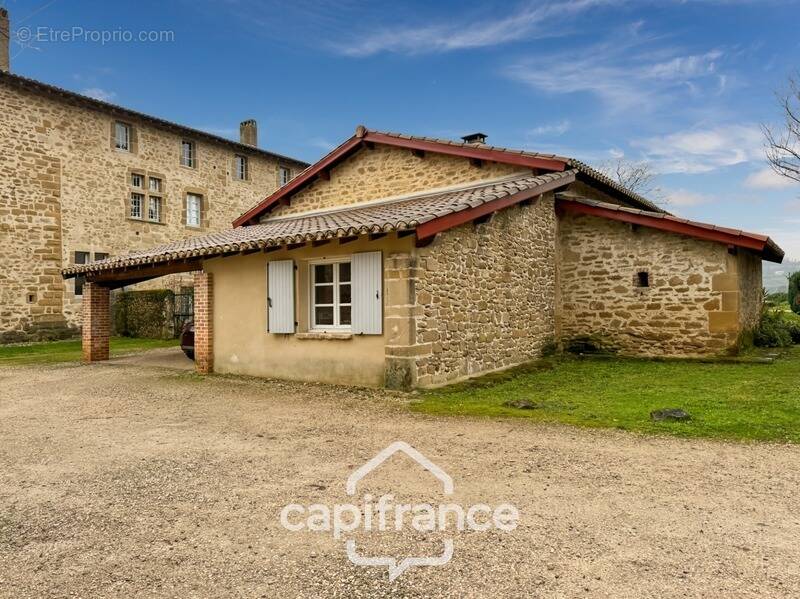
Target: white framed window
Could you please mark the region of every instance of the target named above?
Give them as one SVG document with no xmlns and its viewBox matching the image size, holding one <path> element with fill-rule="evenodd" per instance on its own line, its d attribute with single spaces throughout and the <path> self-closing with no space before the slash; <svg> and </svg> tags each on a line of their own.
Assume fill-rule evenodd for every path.
<svg viewBox="0 0 800 599">
<path fill-rule="evenodd" d="M 186 225 L 196 227 L 201 227 L 202 196 L 190 193 L 186 197 Z"/>
<path fill-rule="evenodd" d="M 352 321 L 351 311 L 352 307 L 351 260 L 348 258 L 310 263 L 311 301 L 311 328 L 318 330 L 341 329 L 350 329 Z"/>
<path fill-rule="evenodd" d="M 143 200 L 144 198 L 143 194 L 137 193 L 131 193 L 130 200 L 130 218 L 138 219 L 142 219 Z"/>
<path fill-rule="evenodd" d="M 148 220 L 155 222 L 161 222 L 162 208 L 162 198 L 155 196 L 149 196 L 148 215 Z"/>
<path fill-rule="evenodd" d="M 280 166 L 279 169 L 279 185 L 282 186 L 288 183 L 292 178 L 292 171 L 287 167 Z"/>
<path fill-rule="evenodd" d="M 240 155 L 235 155 L 235 178 L 244 181 L 248 179 L 248 161 L 247 157 Z"/>
<path fill-rule="evenodd" d="M 131 176 L 131 187 L 138 189 L 143 189 L 144 176 L 140 174 L 134 173 Z"/>
<path fill-rule="evenodd" d="M 115 122 L 114 129 L 114 147 L 118 150 L 127 151 L 131 151 L 131 129 L 130 125 L 120 122 Z"/>
<path fill-rule="evenodd" d="M 196 149 L 195 142 L 184 140 L 181 143 L 181 165 L 193 168 L 196 166 Z"/>
<path fill-rule="evenodd" d="M 149 177 L 149 191 L 154 192 L 160 193 L 162 190 L 162 179 L 155 177 Z"/>
</svg>

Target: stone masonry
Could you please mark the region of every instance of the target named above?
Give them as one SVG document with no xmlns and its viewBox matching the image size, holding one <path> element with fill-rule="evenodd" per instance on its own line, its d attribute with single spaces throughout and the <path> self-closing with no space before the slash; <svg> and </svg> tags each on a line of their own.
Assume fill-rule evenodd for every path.
<svg viewBox="0 0 800 599">
<path fill-rule="evenodd" d="M 290 205 L 276 208 L 266 218 L 316 210 L 406 194 L 486 179 L 491 179 L 526 171 L 518 166 L 489 162 L 478 166 L 465 158 L 440 154 L 428 153 L 420 157 L 405 149 L 385 146 L 377 146 L 372 149 L 362 149 L 355 155 L 332 169 L 327 180 L 316 181 L 292 197 Z"/>
<path fill-rule="evenodd" d="M 732 256 L 725 245 L 590 216 L 565 214 L 559 221 L 559 288 L 557 333 L 562 341 L 593 335 L 601 342 L 625 354 L 652 356 L 679 356 L 713 354 L 728 351 L 736 345 L 741 333 L 755 325 L 760 307 L 760 258 L 741 250 Z M 646 273 L 649 285 L 642 287 L 638 273 Z"/>
<path fill-rule="evenodd" d="M 443 233 L 430 246 L 418 249 L 412 254 L 395 254 L 387 259 L 385 269 L 386 303 L 385 327 L 388 335 L 386 349 L 386 384 L 393 388 L 423 387 L 442 384 L 515 365 L 538 357 L 546 343 L 553 340 L 555 331 L 555 215 L 552 194 L 546 194 L 529 205 L 513 207 L 495 214 L 490 222 L 478 225 L 468 224 Z"/>
<path fill-rule="evenodd" d="M 416 359 L 418 386 L 436 385 L 511 366 L 539 357 L 545 344 L 554 338 L 555 306 L 555 215 L 553 194 L 545 194 L 528 205 L 516 206 L 497 213 L 487 224 L 467 224 L 445 232 L 432 245 L 418 250 L 418 280 L 416 286 L 416 302 L 424 310 L 416 326 L 417 347 L 428 349 Z"/>
<path fill-rule="evenodd" d="M 74 281 L 62 281 L 59 269 L 75 262 L 75 252 L 87 252 L 92 260 L 96 253 L 117 255 L 186 237 L 230 228 L 232 220 L 278 187 L 279 166 L 288 166 L 296 173 L 304 166 L 258 150 L 224 144 L 143 121 L 115 116 L 111 110 L 96 108 L 90 101 L 82 102 L 20 87 L 10 79 L 0 79 L 0 245 L 0 342 L 57 337 L 74 332 L 80 324 L 81 298 L 74 293 Z M 132 173 L 161 179 L 162 216 L 158 222 L 128 218 Z M 134 142 L 131 153 L 112 148 L 112 128 L 117 117 L 132 126 Z M 202 195 L 204 209 L 200 228 L 186 226 L 185 199 L 188 192 Z M 183 139 L 195 142 L 197 163 L 195 169 L 180 165 L 180 146 Z M 248 156 L 248 178 L 242 182 L 233 175 L 235 154 Z M 149 286 L 174 286 L 162 279 L 150 282 Z M 182 277 L 190 286 L 191 278 Z"/>
</svg>

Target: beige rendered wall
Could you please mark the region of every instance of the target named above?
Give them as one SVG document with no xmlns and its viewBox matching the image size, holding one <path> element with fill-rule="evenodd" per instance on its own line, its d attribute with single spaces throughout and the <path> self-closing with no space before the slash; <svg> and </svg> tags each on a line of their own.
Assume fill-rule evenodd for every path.
<svg viewBox="0 0 800 599">
<path fill-rule="evenodd" d="M 651 356 L 685 356 L 720 353 L 735 347 L 740 331 L 740 295 L 750 305 L 754 291 L 760 287 L 760 261 L 758 277 L 753 259 L 729 254 L 725 245 L 641 227 L 633 228 L 628 224 L 586 215 L 567 214 L 558 220 L 559 269 L 558 335 L 563 340 L 595 333 L 625 354 Z M 639 270 L 649 272 L 650 288 L 637 288 L 636 281 Z M 745 261 L 747 272 L 740 278 L 739 261 Z"/>
<path fill-rule="evenodd" d="M 422 157 L 416 156 L 408 149 L 377 145 L 372 149 L 365 148 L 330 170 L 330 180 L 318 180 L 292 197 L 290 206 L 282 206 L 269 213 L 266 218 L 395 196 L 474 181 L 495 178 L 516 173 L 525 173 L 526 169 L 516 166 L 485 161 L 479 168 L 466 158 L 428 152 Z"/>
<path fill-rule="evenodd" d="M 179 162 L 181 135 L 132 121 L 136 134 L 135 152 L 121 152 L 111 148 L 111 129 L 114 119 L 108 114 L 0 84 L 0 278 L 0 339 L 24 338 L 42 327 L 79 325 L 81 300 L 73 294 L 74 283 L 60 281 L 59 269 L 73 262 L 74 251 L 102 252 L 117 255 L 186 237 L 229 228 L 233 219 L 278 187 L 278 161 L 254 152 L 249 154 L 250 180 L 242 182 L 231 177 L 235 148 L 197 139 L 198 168 L 182 167 Z M 157 224 L 128 219 L 127 202 L 130 193 L 129 178 L 131 170 L 163 178 L 164 222 Z M 182 219 L 186 192 L 200 192 L 206 197 L 208 208 L 203 228 L 188 228 Z M 37 295 L 32 303 L 28 303 L 28 293 Z"/>
<path fill-rule="evenodd" d="M 361 240 L 341 245 L 337 241 L 315 248 L 310 247 L 210 260 L 204 263 L 204 270 L 213 274 L 214 296 L 213 328 L 214 334 L 214 372 L 363 386 L 383 386 L 385 371 L 385 347 L 397 330 L 386 309 L 383 335 L 356 335 L 346 339 L 318 338 L 308 335 L 309 303 L 308 261 L 367 251 L 382 251 L 385 265 L 395 253 L 407 254 L 412 251 L 413 241 L 390 236 L 377 241 Z M 267 287 L 267 261 L 293 259 L 296 264 L 296 315 L 299 335 L 267 333 L 266 291 Z M 387 289 L 385 282 L 384 303 L 390 303 L 394 292 Z"/>
</svg>

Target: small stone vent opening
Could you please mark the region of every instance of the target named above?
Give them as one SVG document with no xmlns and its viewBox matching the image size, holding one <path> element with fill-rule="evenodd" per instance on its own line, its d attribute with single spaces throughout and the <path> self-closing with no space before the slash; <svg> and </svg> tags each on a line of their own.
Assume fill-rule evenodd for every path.
<svg viewBox="0 0 800 599">
<path fill-rule="evenodd" d="M 26 300 L 28 304 L 32 304 L 36 302 L 36 294 L 34 293 L 28 293 L 26 297 Z"/>
<path fill-rule="evenodd" d="M 639 271 L 636 276 L 636 286 L 640 288 L 646 288 L 650 287 L 650 279 L 648 271 Z"/>
</svg>

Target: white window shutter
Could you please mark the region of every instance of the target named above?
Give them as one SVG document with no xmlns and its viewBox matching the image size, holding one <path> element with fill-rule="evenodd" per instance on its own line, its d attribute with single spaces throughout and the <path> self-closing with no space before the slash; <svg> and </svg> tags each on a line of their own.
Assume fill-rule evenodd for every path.
<svg viewBox="0 0 800 599">
<path fill-rule="evenodd" d="M 268 311 L 268 332 L 273 333 L 295 333 L 294 263 L 291 259 L 280 261 L 269 261 L 268 266 L 268 297 L 267 301 Z"/>
<path fill-rule="evenodd" d="M 352 259 L 352 330 L 354 334 L 382 334 L 382 252 L 366 252 L 353 254 Z"/>
</svg>

